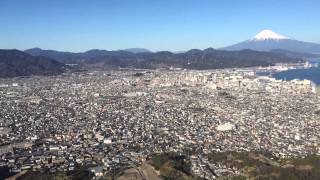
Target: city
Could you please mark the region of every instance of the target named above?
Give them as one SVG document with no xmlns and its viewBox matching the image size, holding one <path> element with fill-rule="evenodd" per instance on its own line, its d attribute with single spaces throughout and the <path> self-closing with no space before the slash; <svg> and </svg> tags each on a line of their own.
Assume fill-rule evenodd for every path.
<svg viewBox="0 0 320 180">
<path fill-rule="evenodd" d="M 304 157 L 310 154 L 320 154 L 319 141 L 320 120 L 319 122 L 320 102 L 316 87 L 311 81 L 305 80 L 284 81 L 264 76 L 257 76 L 255 68 L 200 71 L 192 70 L 126 70 L 97 71 L 63 74 L 58 76 L 0 79 L 1 122 L 0 126 L 1 142 L 1 166 L 8 166 L 11 172 L 39 171 L 60 172 L 72 171 L 79 166 L 89 166 L 96 177 L 110 175 L 123 167 L 137 167 L 145 163 L 156 153 L 173 152 L 185 154 L 188 149 L 197 153 L 191 156 L 191 172 L 195 176 L 213 179 L 226 174 L 236 175 L 241 173 L 236 169 L 231 169 L 209 162 L 208 155 L 213 152 L 242 151 L 266 151 L 279 158 L 296 157 Z"/>
<path fill-rule="evenodd" d="M 192 0 L 56 0 L 52 1 L 28 0 L 0 0 L 0 180 L 320 180 L 320 23 L 315 23 L 320 16 L 320 0 L 297 1 L 287 0 L 196 1 Z"/>
</svg>

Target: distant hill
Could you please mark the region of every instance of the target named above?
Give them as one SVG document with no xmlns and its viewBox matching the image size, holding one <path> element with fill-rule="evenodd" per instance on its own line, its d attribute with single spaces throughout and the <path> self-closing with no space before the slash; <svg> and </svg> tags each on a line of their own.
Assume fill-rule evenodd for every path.
<svg viewBox="0 0 320 180">
<path fill-rule="evenodd" d="M 198 70 L 206 69 L 229 68 L 242 67 L 263 66 L 267 66 L 282 62 L 299 62 L 303 60 L 296 58 L 290 58 L 283 55 L 266 52 L 259 52 L 250 50 L 236 51 L 225 51 L 210 49 L 200 50 L 196 49 L 190 50 L 184 53 L 176 54 L 169 52 L 160 52 L 148 55 L 147 57 L 139 57 L 140 61 L 135 66 L 142 68 L 148 68 L 171 67 L 169 66 L 190 69 L 200 69 Z"/>
<path fill-rule="evenodd" d="M 42 56 L 54 59 L 54 60 L 65 63 L 73 63 L 81 61 L 83 58 L 81 55 L 81 53 L 76 53 L 60 51 L 50 50 L 45 50 L 38 48 L 34 48 L 26 50 L 24 52 L 34 56 Z"/>
<path fill-rule="evenodd" d="M 168 68 L 172 67 L 176 68 L 204 70 L 205 69 L 230 68 L 242 67 L 263 66 L 267 66 L 272 65 L 276 63 L 291 63 L 302 62 L 303 60 L 299 58 L 293 58 L 280 54 L 276 54 L 268 52 L 261 52 L 249 50 L 237 51 L 225 51 L 210 49 L 200 50 L 196 49 L 190 50 L 184 53 L 175 54 L 175 53 L 164 51 L 153 53 L 125 54 L 120 53 L 116 55 L 110 55 L 95 59 L 94 63 L 103 63 L 109 66 L 138 68 L 145 69 Z M 87 63 L 91 63 L 94 61 L 90 61 Z"/>
<path fill-rule="evenodd" d="M 141 48 L 127 48 L 129 49 L 125 49 L 123 50 L 129 52 L 134 53 L 149 53 L 153 52 L 147 49 Z"/>
<path fill-rule="evenodd" d="M 251 39 L 241 42 L 237 44 L 222 48 L 224 50 L 239 51 L 237 50 L 249 49 L 259 51 L 270 51 L 274 49 L 282 49 L 295 52 L 303 53 L 307 53 L 311 54 L 320 53 L 320 44 L 313 43 L 300 41 L 281 35 L 274 32 L 270 30 L 264 30 L 255 36 Z"/>
<path fill-rule="evenodd" d="M 59 74 L 63 72 L 65 68 L 65 65 L 52 59 L 46 57 L 38 56 L 32 56 L 28 54 L 18 50 L 0 50 L 0 77 L 3 78 L 20 76 L 41 75 L 55 75 Z"/>
<path fill-rule="evenodd" d="M 60 62 L 65 63 L 74 63 L 85 62 L 89 62 L 93 63 L 97 61 L 97 59 L 100 59 L 104 57 L 111 57 L 109 56 L 116 57 L 120 57 L 133 55 L 135 54 L 124 50 L 112 51 L 96 49 L 89 50 L 85 52 L 76 53 L 70 52 L 61 51 L 49 50 L 45 50 L 38 48 L 34 48 L 23 51 L 31 55 L 36 56 L 43 56 L 54 59 Z"/>
<path fill-rule="evenodd" d="M 281 49 L 276 49 L 269 51 L 276 54 L 281 54 L 289 57 L 298 58 L 320 58 L 320 54 L 303 53 L 297 52 Z"/>
<path fill-rule="evenodd" d="M 174 67 L 178 68 L 195 69 L 205 69 L 228 68 L 242 67 L 265 66 L 273 65 L 275 63 L 301 62 L 302 60 L 299 58 L 288 57 L 279 53 L 261 52 L 251 50 L 233 51 L 216 50 L 211 48 L 203 50 L 194 49 L 183 53 L 174 53 L 167 51 L 156 52 L 134 53 L 122 50 L 118 51 L 95 50 L 91 50 L 81 53 L 60 52 L 58 51 L 33 49 L 27 50 L 25 52 L 35 55 L 40 55 L 55 59 L 58 61 L 66 63 L 72 63 L 72 62 L 88 64 L 102 63 L 107 66 L 141 68 L 149 69 Z"/>
</svg>

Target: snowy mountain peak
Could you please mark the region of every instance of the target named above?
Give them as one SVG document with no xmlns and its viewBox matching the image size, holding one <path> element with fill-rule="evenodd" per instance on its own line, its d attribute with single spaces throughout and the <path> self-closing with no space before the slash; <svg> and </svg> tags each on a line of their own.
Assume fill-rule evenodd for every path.
<svg viewBox="0 0 320 180">
<path fill-rule="evenodd" d="M 255 41 L 273 40 L 278 40 L 289 39 L 291 38 L 276 33 L 271 30 L 264 30 L 262 31 L 255 36 L 254 36 L 252 40 Z"/>
</svg>

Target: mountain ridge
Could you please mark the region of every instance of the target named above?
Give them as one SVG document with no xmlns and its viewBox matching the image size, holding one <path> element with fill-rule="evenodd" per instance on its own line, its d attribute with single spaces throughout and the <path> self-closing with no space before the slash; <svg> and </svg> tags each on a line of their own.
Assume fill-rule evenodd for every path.
<svg viewBox="0 0 320 180">
<path fill-rule="evenodd" d="M 79 53 L 61 52 L 61 55 L 57 55 L 58 51 L 46 50 L 31 55 L 43 55 L 54 59 L 58 57 L 56 60 L 66 63 L 70 63 L 70 61 L 74 61 L 75 63 L 94 64 L 101 63 L 107 66 L 118 67 L 127 67 L 151 69 L 160 68 L 168 68 L 172 67 L 190 69 L 209 69 L 241 67 L 262 66 L 267 66 L 283 62 L 287 63 L 292 62 L 300 62 L 304 60 L 292 57 L 288 57 L 281 54 L 277 54 L 269 52 L 260 52 L 251 50 L 233 51 L 216 50 L 212 48 L 208 48 L 203 50 L 197 49 L 192 49 L 183 53 L 175 53 L 168 51 L 137 53 L 133 53 L 121 50 L 117 51 L 95 50 L 90 50 L 83 53 Z M 31 53 L 34 51 L 27 50 L 27 52 Z"/>
<path fill-rule="evenodd" d="M 57 75 L 63 73 L 66 67 L 63 63 L 61 63 L 49 58 L 41 56 L 33 56 L 18 50 L 14 49 L 7 50 L 1 49 L 0 50 L 0 77 L 3 78 L 22 76 L 39 75 Z"/>
<path fill-rule="evenodd" d="M 234 51 L 246 49 L 249 49 L 257 51 L 270 51 L 274 49 L 282 49 L 290 51 L 292 51 L 300 53 L 309 53 L 313 54 L 316 53 L 320 53 L 320 44 L 310 42 L 306 42 L 293 39 L 273 32 L 274 31 L 268 30 L 264 30 L 256 35 L 254 38 L 222 48 L 220 49 L 225 50 Z"/>
<path fill-rule="evenodd" d="M 128 49 L 124 49 L 122 50 L 127 51 L 133 53 L 149 53 L 153 52 L 148 49 L 142 48 L 126 48 Z"/>
</svg>

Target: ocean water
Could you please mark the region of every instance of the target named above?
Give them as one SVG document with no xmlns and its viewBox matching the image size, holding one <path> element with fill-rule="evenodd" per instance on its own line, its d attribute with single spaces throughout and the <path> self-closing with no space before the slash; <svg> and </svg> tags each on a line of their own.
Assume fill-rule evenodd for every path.
<svg viewBox="0 0 320 180">
<path fill-rule="evenodd" d="M 320 85 L 320 67 L 316 67 L 318 68 L 301 69 L 297 69 L 285 71 L 273 74 L 272 76 L 277 79 L 287 80 L 300 79 L 307 79 L 313 81 L 315 84 Z"/>
</svg>

